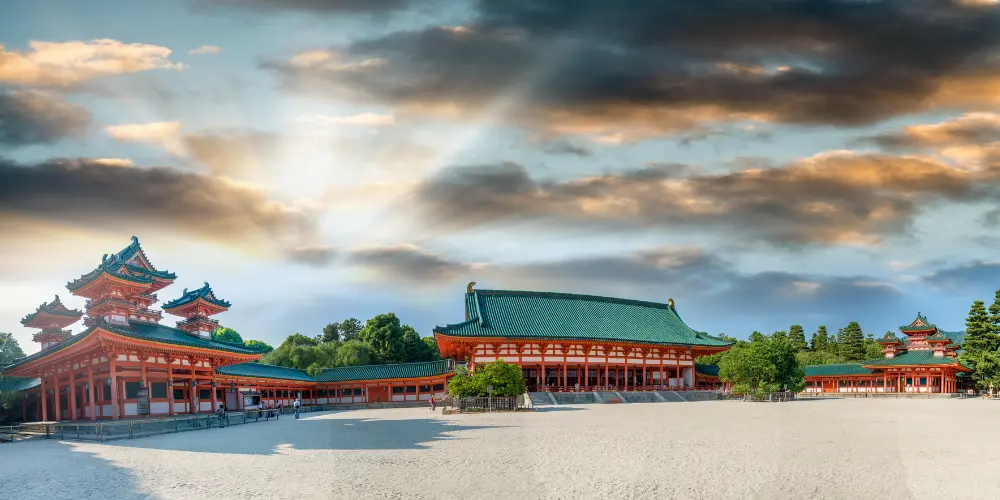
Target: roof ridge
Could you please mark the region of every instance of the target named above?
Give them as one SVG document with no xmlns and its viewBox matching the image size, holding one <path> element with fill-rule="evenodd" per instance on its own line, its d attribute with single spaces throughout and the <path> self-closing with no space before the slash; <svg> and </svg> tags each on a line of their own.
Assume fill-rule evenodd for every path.
<svg viewBox="0 0 1000 500">
<path fill-rule="evenodd" d="M 361 365 L 350 365 L 322 368 L 322 371 L 338 369 L 348 369 L 373 367 L 382 366 L 395 366 L 408 365 L 427 364 L 447 362 L 447 359 L 439 359 L 441 360 L 424 361 L 416 362 L 394 363 L 373 364 Z"/>
<path fill-rule="evenodd" d="M 516 295 L 546 297 L 564 299 L 571 299 L 595 301 L 636 305 L 667 309 L 672 309 L 668 303 L 661 303 L 641 300 L 586 294 L 580 294 L 568 292 L 552 292 L 521 290 L 497 289 L 475 289 L 473 293 L 481 293 L 485 295 Z"/>
</svg>

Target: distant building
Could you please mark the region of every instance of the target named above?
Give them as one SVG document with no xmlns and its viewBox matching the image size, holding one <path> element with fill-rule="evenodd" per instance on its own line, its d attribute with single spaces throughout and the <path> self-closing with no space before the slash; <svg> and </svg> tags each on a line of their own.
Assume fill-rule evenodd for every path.
<svg viewBox="0 0 1000 500">
<path fill-rule="evenodd" d="M 693 364 L 696 357 L 727 350 L 733 343 L 693 330 L 679 317 L 672 298 L 666 304 L 635 300 L 563 293 L 499 290 L 476 290 L 474 281 L 468 285 L 465 297 L 465 320 L 458 323 L 434 328 L 434 333 L 442 356 L 466 361 L 472 367 L 499 359 L 521 366 L 530 391 L 652 390 L 657 389 L 715 388 L 720 386 L 717 367 Z"/>
<path fill-rule="evenodd" d="M 924 316 L 919 313 L 912 322 L 899 328 L 905 337 L 899 337 L 889 332 L 879 342 L 883 347 L 883 357 L 858 363 L 808 366 L 805 370 L 806 393 L 952 393 L 957 392 L 967 384 L 966 373 L 973 371 L 957 359 L 963 334 L 942 332 Z"/>
</svg>

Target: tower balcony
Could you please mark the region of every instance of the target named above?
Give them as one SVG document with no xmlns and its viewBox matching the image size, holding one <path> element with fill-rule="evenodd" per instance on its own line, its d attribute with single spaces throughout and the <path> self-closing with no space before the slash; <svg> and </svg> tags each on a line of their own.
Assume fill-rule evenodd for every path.
<svg viewBox="0 0 1000 500">
<path fill-rule="evenodd" d="M 197 325 L 205 325 L 213 329 L 217 328 L 219 325 L 219 321 L 217 320 L 201 316 L 197 316 L 177 322 L 177 328 L 179 329 L 186 330 Z"/>
<path fill-rule="evenodd" d="M 115 297 L 103 297 L 103 298 L 85 301 L 85 307 L 88 311 L 92 309 L 107 306 L 116 306 L 128 308 L 135 308 L 135 304 L 129 301 Z"/>
<path fill-rule="evenodd" d="M 153 322 L 159 322 L 162 318 L 162 312 L 158 310 L 154 310 L 146 308 L 138 308 L 135 312 L 136 316 L 140 316 L 140 320 L 147 320 Z"/>
</svg>

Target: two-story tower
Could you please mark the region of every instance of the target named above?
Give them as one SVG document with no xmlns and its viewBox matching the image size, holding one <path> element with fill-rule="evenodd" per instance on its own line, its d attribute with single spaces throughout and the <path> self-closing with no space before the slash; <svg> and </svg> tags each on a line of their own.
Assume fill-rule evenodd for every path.
<svg viewBox="0 0 1000 500">
<path fill-rule="evenodd" d="M 21 320 L 21 324 L 30 328 L 37 328 L 41 330 L 32 337 L 34 341 L 40 343 L 43 350 L 60 343 L 70 338 L 72 334 L 66 328 L 80 319 L 84 313 L 78 310 L 72 310 L 65 307 L 57 294 L 53 301 L 40 305 L 34 313 L 28 315 Z"/>
<path fill-rule="evenodd" d="M 112 324 L 127 325 L 131 321 L 156 324 L 162 317 L 162 312 L 150 309 L 150 306 L 158 300 L 155 292 L 169 285 L 176 279 L 176 275 L 168 271 L 159 271 L 150 262 L 143 251 L 137 238 L 133 236 L 131 244 L 118 253 L 103 255 L 101 264 L 94 270 L 67 284 L 69 291 L 75 295 L 89 299 L 85 306 L 88 318 L 84 322 L 89 326 L 93 326 L 100 318 Z"/>
<path fill-rule="evenodd" d="M 209 285 L 206 281 L 203 287 L 190 291 L 185 288 L 182 296 L 177 299 L 163 304 L 163 310 L 168 313 L 186 318 L 177 323 L 177 328 L 204 338 L 210 338 L 211 332 L 220 326 L 218 321 L 208 317 L 228 310 L 231 304 L 227 301 L 217 298 Z"/>
</svg>

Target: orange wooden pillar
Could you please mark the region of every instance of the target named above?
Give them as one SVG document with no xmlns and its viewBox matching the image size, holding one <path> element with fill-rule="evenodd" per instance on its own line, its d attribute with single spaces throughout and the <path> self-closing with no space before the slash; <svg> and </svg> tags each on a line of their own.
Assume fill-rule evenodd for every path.
<svg viewBox="0 0 1000 500">
<path fill-rule="evenodd" d="M 40 384 L 41 396 L 41 417 L 40 421 L 47 421 L 48 417 L 47 408 L 47 395 L 45 383 L 45 378 L 44 376 L 40 378 L 41 386 Z"/>
<path fill-rule="evenodd" d="M 165 355 L 165 360 L 167 367 L 166 376 L 167 374 L 167 386 L 168 408 L 168 416 L 175 416 L 174 406 L 175 400 L 174 400 L 173 377 L 173 360 L 169 355 Z"/>
<path fill-rule="evenodd" d="M 108 354 L 109 364 L 109 378 L 108 380 L 111 387 L 111 397 L 112 419 L 117 421 L 120 417 L 118 399 L 118 384 L 116 370 L 116 364 L 117 354 Z"/>
<path fill-rule="evenodd" d="M 95 396 L 95 390 L 93 376 L 92 360 L 88 364 L 87 373 L 88 379 L 88 389 L 87 394 L 89 411 L 90 415 L 90 420 L 96 420 L 96 412 L 94 394 Z"/>
<path fill-rule="evenodd" d="M 55 421 L 62 421 L 61 404 L 61 388 L 60 384 L 59 375 L 57 374 L 54 379 L 54 397 L 55 417 Z"/>
<path fill-rule="evenodd" d="M 69 420 L 73 421 L 77 419 L 76 392 L 75 372 L 71 370 L 69 374 Z"/>
</svg>

